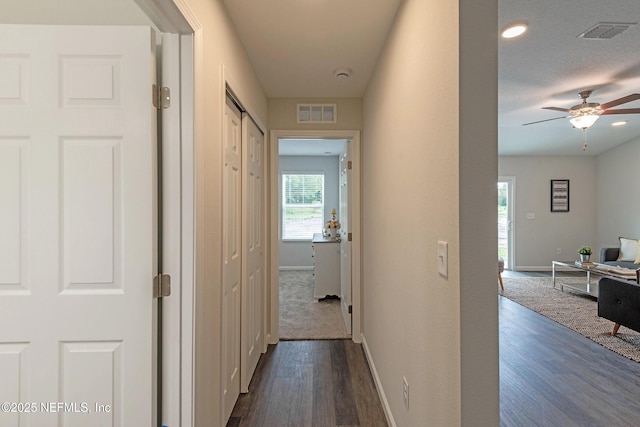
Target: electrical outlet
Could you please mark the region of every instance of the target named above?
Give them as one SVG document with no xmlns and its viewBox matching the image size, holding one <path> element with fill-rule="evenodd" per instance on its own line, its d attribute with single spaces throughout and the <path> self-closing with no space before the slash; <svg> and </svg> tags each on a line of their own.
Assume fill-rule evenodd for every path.
<svg viewBox="0 0 640 427">
<path fill-rule="evenodd" d="M 406 377 L 403 377 L 403 398 L 405 406 L 408 411 L 409 408 L 409 386 Z"/>
<path fill-rule="evenodd" d="M 557 253 L 559 256 L 562 252 L 562 249 L 561 248 L 557 248 Z"/>
</svg>

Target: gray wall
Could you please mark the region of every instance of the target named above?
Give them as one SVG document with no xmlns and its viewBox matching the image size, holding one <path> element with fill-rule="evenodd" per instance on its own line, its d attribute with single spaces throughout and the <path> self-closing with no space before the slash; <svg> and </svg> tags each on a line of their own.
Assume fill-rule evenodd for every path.
<svg viewBox="0 0 640 427">
<path fill-rule="evenodd" d="M 640 239 L 640 221 L 637 216 L 640 211 L 640 169 L 637 164 L 640 157 L 640 139 L 617 147 L 597 156 L 545 156 L 504 156 L 499 158 L 499 176 L 516 176 L 515 210 L 514 214 L 515 270 L 550 270 L 551 259 L 571 260 L 577 257 L 577 249 L 584 244 L 594 248 L 595 260 L 599 261 L 599 249 L 604 246 L 618 246 L 620 236 Z M 551 213 L 549 206 L 549 180 L 570 178 L 570 213 Z M 535 213 L 535 220 L 526 219 L 526 213 Z M 556 253 L 559 247 L 563 253 Z"/>
<path fill-rule="evenodd" d="M 515 205 L 513 226 L 515 249 L 514 270 L 550 270 L 552 260 L 570 260 L 577 259 L 577 249 L 584 245 L 597 247 L 596 240 L 596 159 L 592 156 L 504 156 L 499 158 L 499 176 L 516 176 L 514 200 Z M 550 212 L 550 183 L 551 179 L 570 179 L 570 211 L 566 213 Z M 535 213 L 535 219 L 527 219 L 527 213 Z"/>
<path fill-rule="evenodd" d="M 597 210 L 596 239 L 598 248 L 605 246 L 618 246 L 620 237 L 640 238 L 640 139 L 638 139 L 608 151 L 598 156 L 596 165 L 598 178 L 596 190 L 598 205 Z"/>
<path fill-rule="evenodd" d="M 324 218 L 329 220 L 332 207 L 338 210 L 339 206 L 339 156 L 279 156 L 279 183 L 278 212 L 281 213 L 282 197 L 282 182 L 281 177 L 283 173 L 318 172 L 325 173 L 325 193 Z M 279 232 L 279 264 L 281 268 L 313 268 L 311 242 L 282 241 L 281 229 Z M 281 224 L 281 216 L 278 223 Z M 321 228 L 317 232 L 322 232 Z"/>
</svg>

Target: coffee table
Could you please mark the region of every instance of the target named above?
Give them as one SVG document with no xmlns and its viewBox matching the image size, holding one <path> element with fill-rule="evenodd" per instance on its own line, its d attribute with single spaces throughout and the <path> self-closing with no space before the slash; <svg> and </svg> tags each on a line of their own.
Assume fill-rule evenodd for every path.
<svg viewBox="0 0 640 427">
<path fill-rule="evenodd" d="M 583 271 L 586 273 L 586 283 L 560 283 L 561 292 L 565 287 L 588 294 L 596 298 L 598 297 L 598 284 L 591 284 L 590 279 L 592 274 L 599 276 L 606 276 L 613 277 L 625 280 L 633 280 L 638 282 L 640 270 L 635 270 L 623 271 L 629 269 L 621 269 L 596 263 L 589 265 L 583 265 L 579 264 L 575 261 L 552 261 L 552 270 L 553 288 L 556 288 L 556 267 L 563 267 Z"/>
</svg>

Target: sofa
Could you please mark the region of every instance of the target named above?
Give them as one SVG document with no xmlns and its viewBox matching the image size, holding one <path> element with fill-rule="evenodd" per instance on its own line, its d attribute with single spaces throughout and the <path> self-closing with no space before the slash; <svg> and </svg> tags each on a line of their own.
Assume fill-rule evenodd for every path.
<svg viewBox="0 0 640 427">
<path fill-rule="evenodd" d="M 604 276 L 598 282 L 599 292 L 597 306 L 598 316 L 615 322 L 611 335 L 615 336 L 618 330 L 621 325 L 640 332 L 640 286 L 633 281 Z"/>
<path fill-rule="evenodd" d="M 620 247 L 602 247 L 600 254 L 600 263 L 613 266 L 617 266 L 636 270 L 640 268 L 640 262 L 639 243 L 638 239 L 633 239 L 622 237 L 619 238 L 620 243 Z"/>
</svg>

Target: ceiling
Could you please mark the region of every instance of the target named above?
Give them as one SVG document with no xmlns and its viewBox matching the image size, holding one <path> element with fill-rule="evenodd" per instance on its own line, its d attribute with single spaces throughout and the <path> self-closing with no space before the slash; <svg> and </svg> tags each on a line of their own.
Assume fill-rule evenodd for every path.
<svg viewBox="0 0 640 427">
<path fill-rule="evenodd" d="M 498 29 L 515 20 L 528 20 L 530 30 L 519 38 L 499 41 L 499 154 L 504 155 L 597 155 L 617 145 L 640 138 L 640 115 L 604 115 L 585 133 L 572 127 L 566 118 L 527 126 L 521 124 L 563 116 L 566 114 L 542 109 L 547 106 L 568 108 L 581 102 L 577 92 L 587 89 L 594 90 L 588 102 L 604 103 L 640 91 L 640 7 L 637 0 L 501 0 L 499 4 Z M 362 97 L 399 5 L 401 0 L 280 0 L 276 2 L 260 0 L 223 0 L 268 97 Z M 638 23 L 611 40 L 591 40 L 577 37 L 599 22 Z M 345 80 L 334 78 L 334 69 L 347 66 L 353 70 L 351 77 Z M 616 108 L 640 108 L 640 101 L 635 101 Z M 627 125 L 614 127 L 610 124 L 617 120 L 628 120 Z M 588 143 L 587 151 L 582 150 L 585 135 Z"/>
</svg>

